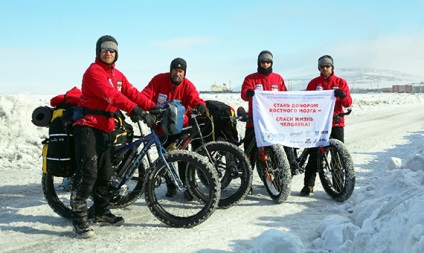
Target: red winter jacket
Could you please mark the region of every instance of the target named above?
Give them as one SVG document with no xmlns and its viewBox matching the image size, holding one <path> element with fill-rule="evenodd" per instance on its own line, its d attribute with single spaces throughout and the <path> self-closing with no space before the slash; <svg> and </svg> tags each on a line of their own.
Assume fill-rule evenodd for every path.
<svg viewBox="0 0 424 253">
<path fill-rule="evenodd" d="M 165 101 L 169 101 L 175 99 L 180 100 L 182 105 L 186 108 L 186 115 L 189 115 L 189 108 L 196 108 L 200 104 L 206 105 L 203 99 L 200 98 L 199 93 L 194 85 L 191 81 L 186 78 L 185 77 L 177 87 L 171 81 L 170 72 L 159 74 L 153 77 L 146 87 L 142 90 L 142 94 L 148 99 L 152 101 L 156 105 L 163 106 Z M 188 126 L 188 117 L 185 117 L 184 122 L 184 126 Z"/>
<path fill-rule="evenodd" d="M 334 114 L 344 113 L 344 107 L 350 107 L 352 104 L 352 100 L 349 87 L 345 80 L 339 77 L 335 76 L 334 72 L 328 79 L 323 76 L 317 77 L 310 81 L 307 86 L 306 90 L 311 91 L 316 90 L 316 87 L 319 86 L 323 87 L 323 90 L 331 90 L 335 87 L 337 87 L 343 91 L 346 95 L 346 97 L 342 99 L 337 97 L 334 110 Z M 344 120 L 344 116 L 338 120 L 333 120 L 332 127 L 345 127 Z"/>
<path fill-rule="evenodd" d="M 107 112 L 114 112 L 118 109 L 130 113 L 137 105 L 143 109 L 150 108 L 154 106 L 152 102 L 145 98 L 126 78 L 119 70 L 115 69 L 115 63 L 111 66 L 103 63 L 96 57 L 95 63 L 92 63 L 83 75 L 82 86 L 81 90 L 82 92 L 81 98 L 79 102 L 79 106 L 95 110 L 99 110 Z M 109 118 L 103 115 L 89 114 L 78 120 L 73 125 L 81 125 L 88 126 L 107 132 L 113 132 L 115 125 L 113 117 Z"/>
<path fill-rule="evenodd" d="M 241 88 L 241 97 L 244 101 L 248 101 L 248 115 L 252 117 L 252 98 L 246 98 L 246 91 L 249 89 L 255 90 L 256 85 L 258 84 L 262 85 L 262 91 L 288 91 L 285 85 L 284 80 L 279 74 L 273 73 L 266 75 L 257 72 L 249 75 L 245 77 L 244 81 Z M 253 121 L 246 122 L 246 128 L 253 128 Z"/>
</svg>

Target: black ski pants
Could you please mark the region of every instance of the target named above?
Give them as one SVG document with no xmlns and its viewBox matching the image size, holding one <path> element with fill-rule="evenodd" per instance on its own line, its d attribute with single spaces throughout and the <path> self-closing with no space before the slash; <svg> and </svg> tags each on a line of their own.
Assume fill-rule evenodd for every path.
<svg viewBox="0 0 424 253">
<path fill-rule="evenodd" d="M 308 162 L 305 169 L 304 184 L 304 186 L 315 186 L 315 182 L 317 171 L 317 154 L 318 148 L 311 148 L 310 151 Z M 331 133 L 330 138 L 336 139 L 342 141 L 340 142 L 344 142 L 344 128 L 342 127 L 333 127 Z"/>
<path fill-rule="evenodd" d="M 74 212 L 74 221 L 87 219 L 88 214 L 86 200 L 91 196 L 93 196 L 95 215 L 102 215 L 110 210 L 110 201 L 109 190 L 110 180 L 112 173 L 111 155 L 112 149 L 112 135 L 94 128 L 85 126 L 75 126 L 74 131 L 76 166 L 76 170 L 73 187 L 75 191 L 71 203 L 72 208 Z"/>
</svg>

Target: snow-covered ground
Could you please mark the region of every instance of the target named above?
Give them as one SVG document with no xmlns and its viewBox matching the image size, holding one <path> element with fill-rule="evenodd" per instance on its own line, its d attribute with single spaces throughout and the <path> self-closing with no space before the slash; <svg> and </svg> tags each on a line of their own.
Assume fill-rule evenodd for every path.
<svg viewBox="0 0 424 253">
<path fill-rule="evenodd" d="M 346 118 L 345 140 L 355 162 L 356 186 L 352 197 L 342 204 L 330 199 L 318 182 L 314 194 L 309 197 L 300 197 L 298 194 L 303 185 L 303 174 L 293 177 L 291 196 L 283 204 L 275 204 L 268 196 L 257 175 L 254 175 L 253 193 L 238 205 L 225 210 L 217 210 L 207 221 L 191 229 L 178 229 L 165 226 L 151 214 L 142 199 L 125 209 L 118 209 L 114 212 L 125 217 L 126 223 L 120 227 L 94 227 L 96 237 L 88 240 L 77 240 L 71 228 L 71 223 L 55 214 L 45 202 L 41 187 L 41 141 L 48 129 L 35 127 L 31 122 L 32 111 L 38 106 L 47 105 L 51 96 L 23 95 L 0 95 L 0 248 L 2 252 L 194 252 L 202 253 L 219 252 L 290 252 L 424 252 L 424 114 L 422 110 L 424 103 L 424 94 L 353 94 L 353 113 Z M 235 108 L 248 105 L 236 94 L 201 94 L 204 99 L 222 100 Z M 240 134 L 244 134 L 244 125 L 238 124 Z"/>
</svg>

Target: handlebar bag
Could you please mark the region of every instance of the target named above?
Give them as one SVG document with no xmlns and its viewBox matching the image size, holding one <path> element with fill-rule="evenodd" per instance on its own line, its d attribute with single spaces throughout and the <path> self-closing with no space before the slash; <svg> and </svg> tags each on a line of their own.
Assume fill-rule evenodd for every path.
<svg viewBox="0 0 424 253">
<path fill-rule="evenodd" d="M 180 100 L 172 100 L 165 102 L 163 109 L 166 109 L 161 113 L 162 122 L 162 129 L 165 134 L 172 135 L 180 133 L 182 130 L 184 122 L 184 118 L 185 112 L 186 110 L 184 106 L 182 105 Z"/>
</svg>

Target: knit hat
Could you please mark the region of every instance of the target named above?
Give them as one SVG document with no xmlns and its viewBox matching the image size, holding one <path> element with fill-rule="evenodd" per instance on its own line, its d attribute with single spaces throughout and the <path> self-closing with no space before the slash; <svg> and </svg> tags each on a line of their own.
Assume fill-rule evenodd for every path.
<svg viewBox="0 0 424 253">
<path fill-rule="evenodd" d="M 318 68 L 323 65 L 331 65 L 333 68 L 334 70 L 334 63 L 333 58 L 329 55 L 325 55 L 321 57 L 318 60 Z"/>
<path fill-rule="evenodd" d="M 174 69 L 178 68 L 184 70 L 184 75 L 185 77 L 186 73 L 187 64 L 185 60 L 181 58 L 176 58 L 173 60 L 172 61 L 170 65 L 170 70 L 171 72 L 173 68 Z"/>
<path fill-rule="evenodd" d="M 263 51 L 262 50 L 258 56 L 258 58 L 257 63 L 258 67 L 257 69 L 259 73 L 266 75 L 272 73 L 273 57 L 272 53 L 270 51 L 266 50 Z M 271 62 L 271 66 L 268 67 L 270 68 L 264 69 L 261 65 L 261 61 L 269 61 Z"/>
<path fill-rule="evenodd" d="M 266 50 L 263 51 L 262 50 L 258 56 L 258 63 L 259 65 L 261 61 L 270 61 L 272 64 L 273 60 L 273 56 L 271 52 Z"/>
<path fill-rule="evenodd" d="M 116 51 L 116 54 L 115 59 L 113 63 L 114 63 L 117 61 L 118 57 L 118 43 L 115 38 L 109 35 L 105 35 L 101 37 L 100 37 L 97 42 L 96 45 L 96 56 L 99 60 L 100 58 L 100 53 L 101 49 L 112 49 Z"/>
</svg>

